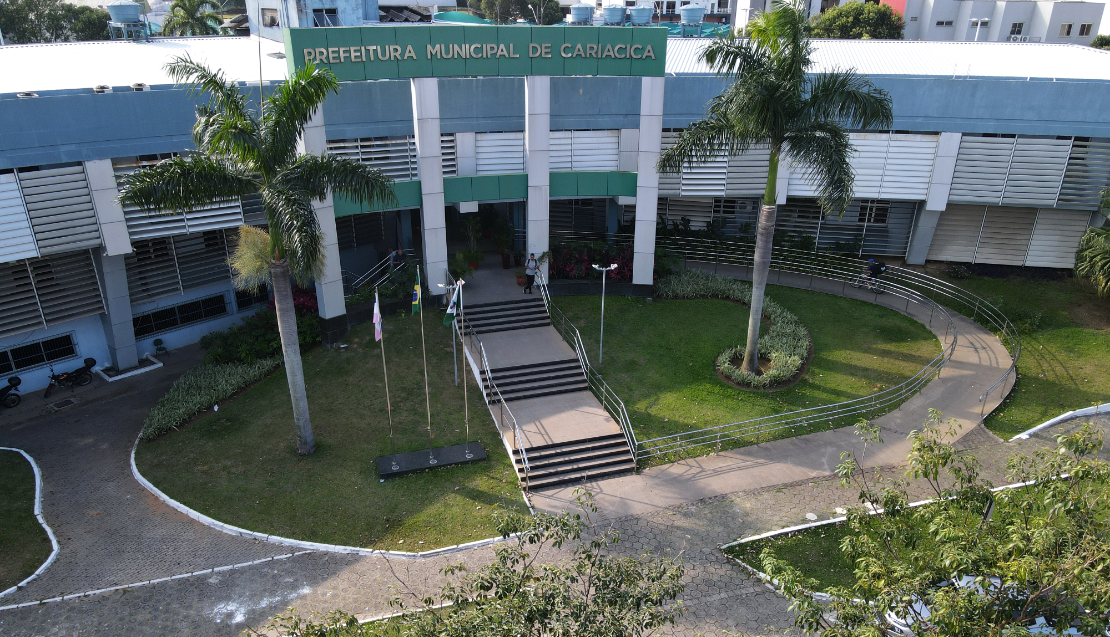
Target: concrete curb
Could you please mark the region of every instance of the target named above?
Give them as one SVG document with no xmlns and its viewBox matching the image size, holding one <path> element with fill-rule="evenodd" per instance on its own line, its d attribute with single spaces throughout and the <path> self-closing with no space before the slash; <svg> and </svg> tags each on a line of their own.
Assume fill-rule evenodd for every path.
<svg viewBox="0 0 1110 637">
<path fill-rule="evenodd" d="M 6 447 L 0 447 L 0 451 L 12 451 L 21 454 L 29 463 L 32 467 L 35 479 L 35 498 L 33 510 L 34 516 L 46 532 L 52 545 L 52 552 L 44 563 L 31 575 L 11 588 L 0 592 L 0 597 L 4 597 L 21 589 L 45 571 L 55 560 L 59 552 L 60 548 L 52 529 L 46 522 L 42 514 L 42 480 L 40 468 L 31 456 L 21 449 Z"/>
<path fill-rule="evenodd" d="M 1110 402 L 1099 405 L 1067 412 L 1023 432 L 1009 439 L 1009 443 L 1019 440 L 1027 440 L 1034 434 L 1040 431 L 1051 427 L 1062 422 L 1083 416 L 1096 415 L 1100 413 L 1110 413 Z"/>
<path fill-rule="evenodd" d="M 507 538 L 494 537 L 417 553 L 386 550 L 380 550 L 305 541 L 252 531 L 221 522 L 203 514 L 171 498 L 156 487 L 139 472 L 135 460 L 135 451 L 139 442 L 138 436 L 130 454 L 131 472 L 136 481 L 167 505 L 194 520 L 211 528 L 228 534 L 275 544 L 315 551 L 371 556 L 393 557 L 403 559 L 422 559 L 451 554 L 497 543 L 514 538 L 516 534 L 512 535 Z"/>
</svg>

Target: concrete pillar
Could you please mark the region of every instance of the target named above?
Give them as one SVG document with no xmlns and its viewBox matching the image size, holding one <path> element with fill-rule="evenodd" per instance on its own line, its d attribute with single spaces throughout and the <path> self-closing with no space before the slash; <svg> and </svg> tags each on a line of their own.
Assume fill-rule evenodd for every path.
<svg viewBox="0 0 1110 637">
<path fill-rule="evenodd" d="M 528 181 L 526 220 L 526 253 L 535 253 L 537 257 L 549 250 L 550 144 L 550 76 L 527 76 L 525 80 L 525 159 Z M 545 278 L 550 270 L 546 262 L 540 266 Z"/>
<path fill-rule="evenodd" d="M 908 264 L 919 265 L 924 264 L 926 259 L 940 214 L 947 206 L 957 157 L 962 136 L 960 133 L 947 133 L 941 133 L 930 179 L 926 202 L 919 210 L 911 236 L 906 258 Z"/>
<path fill-rule="evenodd" d="M 959 6 L 956 19 L 953 24 L 953 41 L 964 41 L 968 40 L 970 18 L 975 2 L 969 1 L 957 3 Z"/>
<path fill-rule="evenodd" d="M 348 330 L 348 325 L 343 291 L 342 276 L 334 211 L 333 199 L 330 192 L 323 202 L 317 201 L 312 202 L 323 237 L 323 251 L 325 260 L 321 275 L 315 282 L 319 315 L 322 319 L 323 343 L 327 347 L 340 343 Z M 298 143 L 298 151 L 305 154 L 322 155 L 326 153 L 326 139 L 322 114 L 318 109 L 307 124 Z"/>
<path fill-rule="evenodd" d="M 103 254 L 111 256 L 128 254 L 132 251 L 123 211 L 117 199 L 119 194 L 111 161 L 106 159 L 85 162 L 85 169 L 104 246 Z"/>
<path fill-rule="evenodd" d="M 94 252 L 101 279 L 107 311 L 101 317 L 103 327 L 113 366 L 122 371 L 138 366 L 138 355 L 133 326 L 132 314 L 124 255 L 107 256 Z"/>
<path fill-rule="evenodd" d="M 414 123 L 422 196 L 422 217 L 421 221 L 424 269 L 424 280 L 430 294 L 435 295 L 445 294 L 444 289 L 439 286 L 448 282 L 446 270 L 448 262 L 442 165 L 438 80 L 434 78 L 412 78 L 410 82 L 413 102 Z"/>
<path fill-rule="evenodd" d="M 642 77 L 640 120 L 637 151 L 637 189 L 634 242 L 633 284 L 652 285 L 653 279 L 659 175 L 655 167 L 660 155 L 665 77 Z"/>
</svg>

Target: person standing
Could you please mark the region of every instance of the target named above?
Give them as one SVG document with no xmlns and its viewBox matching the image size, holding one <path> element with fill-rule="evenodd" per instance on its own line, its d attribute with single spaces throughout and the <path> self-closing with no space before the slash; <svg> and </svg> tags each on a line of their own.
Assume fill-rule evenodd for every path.
<svg viewBox="0 0 1110 637">
<path fill-rule="evenodd" d="M 533 286 L 538 266 L 534 253 L 530 253 L 526 262 L 525 263 L 526 285 L 524 287 L 523 293 L 528 294 L 532 294 L 532 286 Z"/>
<path fill-rule="evenodd" d="M 396 270 L 404 265 L 405 256 L 403 249 L 399 249 L 394 250 L 391 254 L 391 269 Z"/>
</svg>

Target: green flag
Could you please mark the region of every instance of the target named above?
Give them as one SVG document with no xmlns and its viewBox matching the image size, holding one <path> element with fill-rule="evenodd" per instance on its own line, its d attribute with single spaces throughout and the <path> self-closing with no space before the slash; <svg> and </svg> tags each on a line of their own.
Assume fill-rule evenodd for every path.
<svg viewBox="0 0 1110 637">
<path fill-rule="evenodd" d="M 420 297 L 421 293 L 420 288 L 420 270 L 418 265 L 416 275 L 417 273 L 416 282 L 413 289 L 412 302 L 412 314 L 420 313 Z"/>
<path fill-rule="evenodd" d="M 449 304 L 444 320 L 444 326 L 450 326 L 455 319 L 457 308 L 457 302 L 459 295 L 460 287 L 456 286 L 453 296 Z"/>
</svg>

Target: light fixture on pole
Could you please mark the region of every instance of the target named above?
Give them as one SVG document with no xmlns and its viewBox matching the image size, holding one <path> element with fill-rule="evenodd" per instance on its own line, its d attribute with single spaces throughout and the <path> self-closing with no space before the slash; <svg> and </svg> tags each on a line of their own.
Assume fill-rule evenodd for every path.
<svg viewBox="0 0 1110 637">
<path fill-rule="evenodd" d="M 601 326 L 599 342 L 599 357 L 598 361 L 599 365 L 602 363 L 603 355 L 604 318 L 605 304 L 605 285 L 608 272 L 617 268 L 617 264 L 614 263 L 607 267 L 603 267 L 596 265 L 591 266 L 596 270 L 602 272 L 603 279 L 602 290 L 601 315 Z"/>
</svg>

